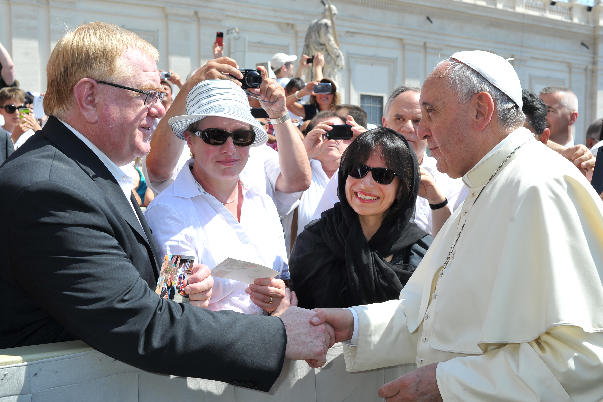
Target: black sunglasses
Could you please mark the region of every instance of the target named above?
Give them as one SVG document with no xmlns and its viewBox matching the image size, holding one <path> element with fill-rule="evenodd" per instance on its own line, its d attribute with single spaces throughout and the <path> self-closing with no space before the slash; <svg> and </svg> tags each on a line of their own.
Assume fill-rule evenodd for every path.
<svg viewBox="0 0 603 402">
<path fill-rule="evenodd" d="M 351 169 L 348 173 L 348 175 L 354 178 L 359 179 L 365 177 L 368 173 L 370 171 L 375 182 L 384 185 L 389 185 L 393 180 L 396 174 L 393 170 L 387 168 L 377 167 L 370 167 L 363 164 L 358 166 Z"/>
<path fill-rule="evenodd" d="M 25 107 L 25 105 L 17 106 L 10 104 L 3 106 L 3 107 L 7 113 L 12 114 L 16 112 L 17 110 Z"/>
<path fill-rule="evenodd" d="M 201 138 L 206 144 L 218 146 L 222 145 L 227 141 L 228 137 L 232 137 L 234 146 L 242 147 L 249 146 L 255 141 L 255 132 L 251 129 L 241 129 L 230 132 L 217 128 L 208 128 L 203 130 L 194 132 L 193 134 Z"/>
</svg>

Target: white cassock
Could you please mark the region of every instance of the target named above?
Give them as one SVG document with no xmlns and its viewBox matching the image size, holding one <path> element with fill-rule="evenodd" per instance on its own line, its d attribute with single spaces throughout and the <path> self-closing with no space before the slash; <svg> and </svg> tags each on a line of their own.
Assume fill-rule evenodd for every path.
<svg viewBox="0 0 603 402">
<path fill-rule="evenodd" d="M 415 362 L 420 367 L 437 361 L 437 385 L 444 400 L 599 401 L 603 396 L 603 203 L 583 175 L 565 159 L 534 139 L 530 132 L 522 128 L 513 132 L 462 178 L 470 192 L 463 205 L 449 218 L 397 300 L 354 308 L 358 316 L 357 346 L 345 346 L 347 370 L 355 371 Z M 460 231 L 454 254 L 446 268 L 441 269 Z M 504 168 L 488 183 L 489 179 L 502 163 Z M 519 146 L 504 165 L 505 159 Z"/>
</svg>

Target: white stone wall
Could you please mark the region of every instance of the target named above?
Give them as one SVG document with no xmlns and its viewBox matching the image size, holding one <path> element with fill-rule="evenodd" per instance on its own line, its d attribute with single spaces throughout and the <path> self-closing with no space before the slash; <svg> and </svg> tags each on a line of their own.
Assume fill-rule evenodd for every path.
<svg viewBox="0 0 603 402">
<path fill-rule="evenodd" d="M 331 2 L 339 8 L 336 23 L 339 42 L 345 55 L 346 67 L 341 75 L 343 102 L 359 103 L 361 93 L 386 97 L 390 90 L 400 84 L 419 85 L 437 62 L 458 50 L 485 49 L 512 58 L 524 87 L 536 91 L 548 85 L 568 86 L 576 92 L 580 105 L 580 116 L 576 126 L 576 140 L 583 143 L 585 129 L 592 120 L 603 115 L 603 79 L 599 67 L 601 61 L 600 4 L 588 11 L 586 6 L 573 2 L 558 2 L 554 7 L 547 0 L 339 0 Z M 173 70 L 184 76 L 210 58 L 216 31 L 225 31 L 225 54 L 235 58 L 241 67 L 252 67 L 259 62 L 265 62 L 277 51 L 300 54 L 307 25 L 321 14 L 320 1 L 270 0 L 228 1 L 206 0 L 165 0 L 159 3 L 140 0 L 0 0 L 0 40 L 12 53 L 23 89 L 45 91 L 45 65 L 52 47 L 67 29 L 89 21 L 108 21 L 137 32 L 160 49 L 160 68 Z"/>
</svg>

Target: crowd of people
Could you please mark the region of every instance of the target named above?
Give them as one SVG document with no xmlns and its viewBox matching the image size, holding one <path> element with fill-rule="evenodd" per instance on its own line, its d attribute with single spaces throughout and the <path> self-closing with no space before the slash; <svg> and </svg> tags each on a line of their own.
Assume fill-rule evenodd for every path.
<svg viewBox="0 0 603 402">
<path fill-rule="evenodd" d="M 603 144 L 601 118 L 587 132 L 588 146 L 575 144 L 573 128 L 578 116 L 577 98 L 569 88 L 547 87 L 537 95 L 522 88 L 514 68 L 501 57 L 486 51 L 463 51 L 441 61 L 420 87 L 394 87 L 385 104 L 381 127 L 368 125 L 366 113 L 358 105 L 342 104 L 334 77 L 323 77 L 323 54 L 295 56 L 277 52 L 259 72 L 258 85 L 242 85 L 243 73 L 235 60 L 222 56 L 222 46 L 214 43 L 214 57 L 183 80 L 175 72 L 157 70 L 158 50 L 135 34 L 108 23 L 88 23 L 66 34 L 56 45 L 48 62 L 44 110 L 49 117 L 41 120 L 22 110 L 34 108 L 15 80 L 15 67 L 1 44 L 0 114 L 4 117 L 0 147 L 0 213 L 2 217 L 0 288 L 7 299 L 1 308 L 0 348 L 78 339 L 119 360 L 151 372 L 214 379 L 267 391 L 277 379 L 285 358 L 305 360 L 313 367 L 324 366 L 328 349 L 336 342 L 344 342 L 346 365 L 351 372 L 414 362 L 418 369 L 381 387 L 378 394 L 391 401 L 424 398 L 431 400 L 599 400 L 603 392 L 603 202 L 590 183 L 596 163 L 595 150 Z M 190 302 L 181 304 L 155 293 L 162 260 L 173 255 L 189 256 L 195 260 L 184 291 Z M 212 275 L 213 269 L 229 258 L 269 268 L 273 275 L 254 278 L 250 283 Z M 311 68 L 313 80 L 306 83 L 300 77 Z"/>
</svg>

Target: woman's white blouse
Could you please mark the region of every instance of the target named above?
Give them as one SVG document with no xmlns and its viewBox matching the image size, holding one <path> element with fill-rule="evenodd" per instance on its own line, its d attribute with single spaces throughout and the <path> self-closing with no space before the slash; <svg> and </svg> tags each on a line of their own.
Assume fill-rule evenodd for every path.
<svg viewBox="0 0 603 402">
<path fill-rule="evenodd" d="M 190 168 L 192 159 L 180 172 L 173 184 L 160 194 L 148 207 L 145 216 L 152 230 L 155 239 L 163 254 L 177 254 L 194 256 L 196 262 L 203 263 L 211 269 L 228 257 L 261 264 L 280 272 L 279 279 L 289 279 L 289 274 L 282 228 L 273 200 L 262 191 L 256 191 L 243 185 L 243 200 L 240 222 L 213 196 L 205 191 L 192 175 Z M 209 309 L 214 311 L 229 310 L 250 314 L 261 314 L 262 310 L 252 302 L 249 296 L 245 291 L 247 284 L 241 282 L 214 277 L 214 284 Z"/>
</svg>

